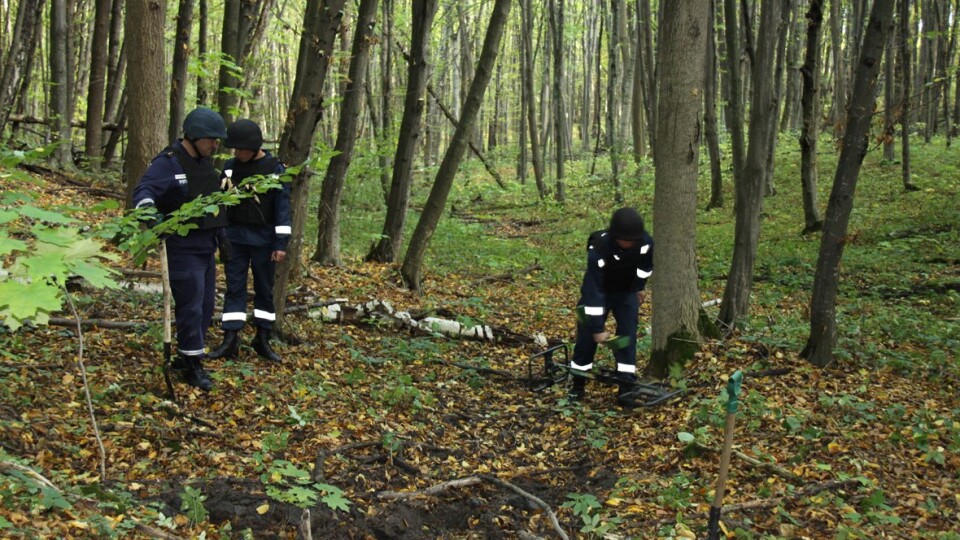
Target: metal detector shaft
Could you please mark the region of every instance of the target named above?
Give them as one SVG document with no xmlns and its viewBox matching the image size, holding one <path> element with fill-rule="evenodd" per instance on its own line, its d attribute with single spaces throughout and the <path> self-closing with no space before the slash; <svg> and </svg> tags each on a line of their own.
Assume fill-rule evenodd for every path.
<svg viewBox="0 0 960 540">
<path fill-rule="evenodd" d="M 171 330 L 171 302 L 172 294 L 170 285 L 169 268 L 165 240 L 162 239 L 160 243 L 161 274 L 163 294 L 163 359 L 162 370 L 168 391 L 172 400 L 176 401 L 176 396 L 169 372 L 172 361 Z"/>
<path fill-rule="evenodd" d="M 742 380 L 742 372 L 738 370 L 729 377 L 727 387 L 728 397 L 726 419 L 719 474 L 713 502 L 710 509 L 707 536 L 707 540 L 718 540 L 720 535 L 719 524 L 720 520 L 726 481 L 728 476 L 738 402 L 738 397 Z"/>
</svg>

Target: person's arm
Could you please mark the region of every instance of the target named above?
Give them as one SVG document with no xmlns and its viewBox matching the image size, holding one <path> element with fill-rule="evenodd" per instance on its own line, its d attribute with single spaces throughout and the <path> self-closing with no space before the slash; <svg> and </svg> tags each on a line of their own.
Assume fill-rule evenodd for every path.
<svg viewBox="0 0 960 540">
<path fill-rule="evenodd" d="M 637 268 L 637 278 L 635 281 L 635 288 L 637 292 L 638 303 L 642 304 L 645 300 L 646 295 L 645 291 L 647 280 L 651 277 L 653 270 L 653 255 L 654 243 L 652 237 L 645 233 L 643 238 L 639 247 L 641 255 Z"/>
<path fill-rule="evenodd" d="M 594 339 L 601 341 L 605 339 L 604 335 L 605 309 L 605 296 L 603 266 L 606 264 L 595 249 L 588 249 L 587 266 L 585 271 L 581 288 L 581 295 L 583 303 L 583 312 L 585 316 L 584 326 L 594 335 Z"/>
<path fill-rule="evenodd" d="M 274 233 L 275 239 L 274 250 L 270 258 L 276 262 L 282 262 L 286 256 L 286 247 L 292 232 L 292 215 L 290 205 L 291 191 L 290 182 L 282 182 L 282 186 L 280 191 L 274 199 L 274 214 L 275 228 Z M 285 168 L 282 163 L 278 163 L 277 167 L 276 174 L 281 175 L 285 172 Z"/>
</svg>

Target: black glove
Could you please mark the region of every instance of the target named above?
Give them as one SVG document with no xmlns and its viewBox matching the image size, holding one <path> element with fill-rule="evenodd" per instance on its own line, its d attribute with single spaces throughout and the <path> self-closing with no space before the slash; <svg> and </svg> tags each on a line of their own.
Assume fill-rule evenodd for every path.
<svg viewBox="0 0 960 540">
<path fill-rule="evenodd" d="M 219 251 L 220 261 L 225 264 L 232 256 L 232 247 L 229 240 L 225 234 L 221 232 L 218 236 Z"/>
</svg>

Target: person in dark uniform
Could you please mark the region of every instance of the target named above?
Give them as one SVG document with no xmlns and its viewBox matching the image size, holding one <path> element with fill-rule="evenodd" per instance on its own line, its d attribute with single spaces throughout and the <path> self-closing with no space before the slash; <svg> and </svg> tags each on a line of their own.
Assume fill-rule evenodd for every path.
<svg viewBox="0 0 960 540">
<path fill-rule="evenodd" d="M 222 317 L 223 343 L 210 353 L 211 358 L 235 358 L 239 349 L 238 332 L 245 326 L 246 316 L 248 269 L 252 271 L 255 296 L 253 317 L 257 332 L 251 344 L 259 356 L 270 361 L 279 362 L 282 358 L 271 348 L 270 339 L 275 318 L 273 295 L 275 265 L 286 257 L 286 246 L 291 233 L 290 190 L 289 183 L 284 183 L 282 187 L 246 198 L 228 210 L 229 225 L 226 233 L 231 246 L 231 255 L 225 262 L 227 288 Z M 260 127 L 252 120 L 242 119 L 230 124 L 224 145 L 234 149 L 234 157 L 224 165 L 224 176 L 234 186 L 239 186 L 244 179 L 257 175 L 280 175 L 285 169 L 278 159 L 262 148 L 263 138 Z"/>
<path fill-rule="evenodd" d="M 614 211 L 608 229 L 593 232 L 588 238 L 587 267 L 583 278 L 578 308 L 583 316 L 578 319 L 576 341 L 570 368 L 586 372 L 591 370 L 597 346 L 611 338 L 611 334 L 604 329 L 607 316 L 610 312 L 616 320 L 616 336 L 629 336 L 629 342 L 626 346 L 614 351 L 618 375 L 622 381 L 619 386 L 617 401 L 622 406 L 632 408 L 638 404 L 628 396 L 636 381 L 636 349 L 639 305 L 645 300 L 645 285 L 653 270 L 653 239 L 645 230 L 643 219 L 634 208 L 626 207 Z M 586 377 L 574 375 L 570 398 L 579 401 L 585 394 Z"/>
<path fill-rule="evenodd" d="M 212 381 L 203 366 L 205 332 L 212 322 L 215 294 L 215 256 L 226 221 L 226 214 L 222 211 L 215 215 L 210 214 L 196 220 L 198 227 L 190 230 L 186 235 L 172 235 L 164 239 L 170 271 L 170 285 L 175 307 L 177 343 L 177 358 L 172 366 L 182 372 L 187 384 L 208 392 L 212 387 Z M 170 145 L 154 158 L 133 192 L 133 202 L 137 208 L 154 206 L 161 215 L 177 211 L 185 202 L 220 191 L 220 174 L 214 167 L 212 157 L 219 145 L 219 140 L 226 137 L 225 122 L 219 113 L 207 108 L 199 107 L 190 112 L 183 121 L 183 138 Z"/>
</svg>

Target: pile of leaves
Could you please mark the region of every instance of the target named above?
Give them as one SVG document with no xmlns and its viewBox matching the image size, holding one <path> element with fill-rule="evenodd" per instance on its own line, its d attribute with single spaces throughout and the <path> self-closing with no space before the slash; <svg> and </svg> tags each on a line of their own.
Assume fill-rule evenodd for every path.
<svg viewBox="0 0 960 540">
<path fill-rule="evenodd" d="M 400 311 L 494 325 L 531 340 L 459 340 L 391 325 L 375 318 L 337 324 L 324 322 L 321 308 L 297 310 L 287 316 L 287 343 L 276 345 L 285 361 L 269 365 L 244 345 L 238 359 L 209 361 L 215 389 L 205 394 L 176 381 L 178 402 L 168 397 L 160 370 L 160 295 L 123 287 L 75 294 L 80 318 L 128 322 L 123 328 L 50 326 L 0 331 L 0 535 L 28 537 L 297 538 L 374 538 L 653 537 L 694 538 L 704 530 L 716 480 L 723 429 L 726 378 L 739 368 L 745 375 L 723 525 L 731 537 L 884 538 L 959 538 L 960 398 L 956 365 L 911 372 L 846 362 L 828 370 L 813 369 L 775 341 L 745 335 L 705 344 L 692 362 L 666 382 L 684 392 L 661 406 L 626 411 L 615 406 L 615 387 L 592 383 L 582 404 L 568 402 L 564 382 L 534 393 L 528 383 L 531 356 L 542 349 L 531 337 L 542 333 L 552 342 L 571 340 L 576 287 L 558 287 L 542 270 L 527 268 L 499 276 L 450 272 L 433 272 L 424 285 L 429 294 L 417 297 L 401 287 L 395 266 L 351 261 L 345 268 L 312 267 L 288 298 L 291 306 L 318 305 L 345 297 L 349 302 L 386 301 Z M 524 235 L 520 221 L 493 220 L 481 225 L 486 234 Z M 102 452 L 85 402 L 84 374 L 90 391 Z M 135 279 L 143 283 L 158 266 L 154 257 Z M 44 190 L 52 205 L 63 193 L 51 186 Z M 611 366 L 610 353 L 599 353 L 598 366 Z M 875 347 L 897 349 L 898 343 L 871 343 Z M 640 314 L 648 326 L 649 308 Z"/>
</svg>

